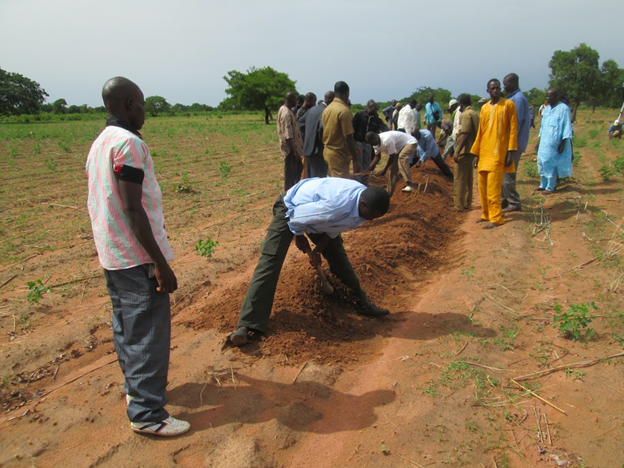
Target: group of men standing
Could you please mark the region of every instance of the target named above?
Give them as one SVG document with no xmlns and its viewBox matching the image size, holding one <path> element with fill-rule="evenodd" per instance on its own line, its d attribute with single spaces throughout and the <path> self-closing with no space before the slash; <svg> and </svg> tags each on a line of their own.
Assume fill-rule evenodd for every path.
<svg viewBox="0 0 624 468">
<path fill-rule="evenodd" d="M 413 189 L 409 167 L 430 158 L 450 180 L 454 177 L 443 160 L 434 136 L 443 112 L 432 97 L 426 105 L 425 122 L 429 129 L 421 129 L 418 104 L 413 100 L 405 106 L 396 130 L 389 130 L 378 115 L 378 104 L 369 100 L 366 109 L 352 116 L 349 107 L 349 86 L 340 80 L 318 105 L 310 92 L 297 110 L 297 94 L 288 93 L 276 119 L 284 165 L 284 191 L 273 204 L 273 217 L 261 249 L 261 255 L 241 308 L 238 327 L 227 339 L 237 347 L 266 332 L 280 272 L 292 239 L 317 270 L 325 257 L 331 272 L 353 292 L 357 313 L 371 317 L 384 317 L 390 311 L 375 305 L 366 295 L 344 249 L 340 233 L 385 215 L 399 174 L 406 180 L 405 192 Z M 141 434 L 176 436 L 189 431 L 190 423 L 171 417 L 165 409 L 171 327 L 169 295 L 178 288 L 177 278 L 168 263 L 174 258 L 164 227 L 161 190 L 155 176 L 153 160 L 140 132 L 145 120 L 145 98 L 137 84 L 120 76 L 106 81 L 101 94 L 108 113 L 106 127 L 91 146 L 86 165 L 89 186 L 88 205 L 96 248 L 113 306 L 113 339 L 123 375 L 130 429 Z M 528 106 L 515 74 L 506 75 L 504 85 L 509 99 L 501 97 L 501 84 L 496 78 L 486 84 L 490 100 L 481 109 L 480 116 L 472 109 L 470 96 L 462 93 L 457 100 L 458 114 L 454 120 L 455 208 L 460 211 L 472 208 L 473 168 L 477 168 L 482 211 L 481 220 L 487 229 L 503 224 L 502 212 L 522 209 L 515 185 L 515 174 L 521 153 L 526 150 L 530 120 Z M 553 192 L 557 177 L 570 175 L 572 133 L 569 109 L 561 101 L 556 89 L 549 91 L 537 146 L 542 193 Z M 366 178 L 379 162 L 382 152 L 390 155 L 382 173 L 388 173 L 388 190 L 366 186 Z"/>
</svg>

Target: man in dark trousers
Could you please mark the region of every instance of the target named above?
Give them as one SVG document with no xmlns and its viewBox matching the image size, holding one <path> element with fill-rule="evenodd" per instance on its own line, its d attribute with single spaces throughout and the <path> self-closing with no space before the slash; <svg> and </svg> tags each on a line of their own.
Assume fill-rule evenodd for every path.
<svg viewBox="0 0 624 468">
<path fill-rule="evenodd" d="M 314 177 L 327 177 L 328 167 L 323 157 L 322 122 L 322 114 L 329 104 L 330 105 L 334 98 L 334 91 L 327 91 L 324 96 L 324 101 L 313 107 L 301 117 L 298 121 L 300 127 L 305 129 L 303 153 L 306 163 L 306 176 L 311 178 Z"/>
<path fill-rule="evenodd" d="M 139 132 L 145 120 L 144 95 L 136 84 L 124 77 L 115 77 L 106 82 L 101 93 L 108 114 L 107 126 L 93 143 L 87 158 L 86 169 L 88 180 L 88 209 L 93 231 L 93 237 L 105 278 L 113 309 L 112 325 L 114 345 L 124 377 L 128 416 L 132 430 L 139 433 L 161 436 L 176 436 L 189 431 L 190 423 L 172 418 L 164 408 L 167 402 L 165 394 L 169 364 L 171 324 L 169 294 L 177 290 L 177 278 L 168 263 L 173 259 L 173 253 L 165 231 L 161 191 L 155 176 L 153 162 L 148 148 Z"/>
<path fill-rule="evenodd" d="M 352 123 L 354 130 L 354 138 L 357 146 L 360 151 L 359 160 L 360 168 L 362 172 L 368 171 L 373 159 L 373 147 L 365 141 L 367 132 L 373 132 L 376 134 L 389 130 L 378 115 L 379 107 L 374 100 L 369 100 L 365 109 L 357 113 L 353 116 Z M 359 181 L 365 185 L 368 185 L 368 175 L 355 176 L 355 180 Z"/>
<path fill-rule="evenodd" d="M 355 228 L 363 223 L 383 216 L 389 208 L 389 194 L 379 187 L 367 187 L 353 180 L 327 177 L 323 178 L 304 179 L 287 192 L 279 197 L 273 207 L 273 218 L 261 248 L 261 257 L 255 270 L 241 308 L 238 328 L 228 338 L 236 347 L 248 343 L 250 332 L 266 333 L 278 280 L 289 247 L 293 237 L 298 248 L 303 252 L 309 254 L 315 266 L 320 264 L 320 255 L 326 258 L 332 273 L 354 292 L 358 301 L 358 314 L 376 317 L 388 315 L 389 311 L 373 304 L 367 297 L 361 286 L 344 249 L 340 233 Z M 313 251 L 307 238 L 315 244 Z"/>
</svg>

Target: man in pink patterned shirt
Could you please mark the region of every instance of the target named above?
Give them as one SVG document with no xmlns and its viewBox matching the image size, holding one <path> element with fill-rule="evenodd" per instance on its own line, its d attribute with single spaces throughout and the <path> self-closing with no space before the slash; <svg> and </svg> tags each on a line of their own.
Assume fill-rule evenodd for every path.
<svg viewBox="0 0 624 468">
<path fill-rule="evenodd" d="M 116 77 L 107 81 L 103 87 L 102 96 L 108 113 L 107 126 L 92 145 L 87 158 L 86 167 L 88 179 L 88 207 L 98 256 L 104 271 L 108 290 L 113 306 L 113 335 L 115 348 L 124 377 L 127 397 L 127 413 L 131 423 L 131 429 L 139 433 L 164 436 L 175 436 L 190 430 L 190 423 L 172 418 L 164 408 L 167 401 L 165 394 L 169 361 L 171 324 L 169 294 L 177 289 L 177 278 L 168 264 L 174 257 L 164 227 L 161 190 L 155 177 L 153 163 L 149 151 L 139 132 L 145 120 L 144 97 L 139 87 L 124 77 Z"/>
</svg>

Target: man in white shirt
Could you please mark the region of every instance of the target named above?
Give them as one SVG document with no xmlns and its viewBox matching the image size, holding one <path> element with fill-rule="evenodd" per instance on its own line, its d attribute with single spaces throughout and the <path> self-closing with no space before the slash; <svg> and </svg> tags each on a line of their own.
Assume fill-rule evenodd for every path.
<svg viewBox="0 0 624 468">
<path fill-rule="evenodd" d="M 357 314 L 373 317 L 380 317 L 389 314 L 388 310 L 376 306 L 367 297 L 362 288 L 344 249 L 340 233 L 355 228 L 363 223 L 383 216 L 389 208 L 389 197 L 386 191 L 378 187 L 367 187 L 353 179 L 331 178 L 303 179 L 277 199 L 273 207 L 273 219 L 261 248 L 261 257 L 254 272 L 240 312 L 238 327 L 229 337 L 230 342 L 236 346 L 248 344 L 250 333 L 266 333 L 280 272 L 293 237 L 298 248 L 310 256 L 314 266 L 320 265 L 320 254 L 327 260 L 331 272 L 353 291 L 357 299 Z M 314 250 L 309 246 L 308 237 L 315 245 Z"/>
<path fill-rule="evenodd" d="M 397 129 L 405 131 L 405 133 L 409 134 L 413 131 L 415 127 L 414 120 L 414 115 L 413 108 L 414 110 L 418 102 L 412 98 L 409 103 L 404 106 L 401 109 L 399 113 L 397 125 Z"/>
<path fill-rule="evenodd" d="M 381 153 L 387 153 L 389 157 L 385 167 L 379 174 L 384 176 L 389 168 L 390 170 L 387 176 L 387 192 L 392 196 L 399 174 L 405 179 L 406 185 L 402 192 L 411 192 L 415 186 L 412 183 L 409 162 L 410 158 L 417 150 L 418 141 L 412 135 L 398 131 L 389 131 L 378 134 L 371 132 L 367 133 L 366 138 L 367 143 L 373 145 L 375 152 L 375 156 L 370 167 L 372 171 L 380 159 Z"/>
</svg>

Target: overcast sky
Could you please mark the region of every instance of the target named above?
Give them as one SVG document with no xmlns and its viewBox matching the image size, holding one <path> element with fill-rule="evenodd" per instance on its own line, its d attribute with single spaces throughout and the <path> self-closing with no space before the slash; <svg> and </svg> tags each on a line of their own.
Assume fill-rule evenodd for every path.
<svg viewBox="0 0 624 468">
<path fill-rule="evenodd" d="M 522 89 L 547 86 L 548 63 L 555 50 L 569 50 L 584 42 L 599 52 L 602 60 L 613 59 L 624 69 L 624 48 L 622 44 L 622 0 L 525 0 L 505 2 L 452 0 L 429 2 L 409 0 L 218 0 L 0 0 L 0 69 L 20 73 L 40 83 L 49 94 L 48 102 L 64 97 L 71 104 L 101 105 L 100 91 L 104 82 L 112 76 L 123 75 L 138 83 L 146 96 L 161 95 L 171 103 L 203 103 L 215 106 L 225 97 L 226 82 L 222 78 L 228 71 L 270 66 L 289 75 L 301 93 L 312 91 L 320 96 L 340 79 L 350 84 L 352 103 L 363 103 L 372 98 L 381 101 L 408 96 L 420 86 L 449 88 L 454 95 L 464 92 L 484 95 L 487 79 L 517 72 Z"/>
</svg>

